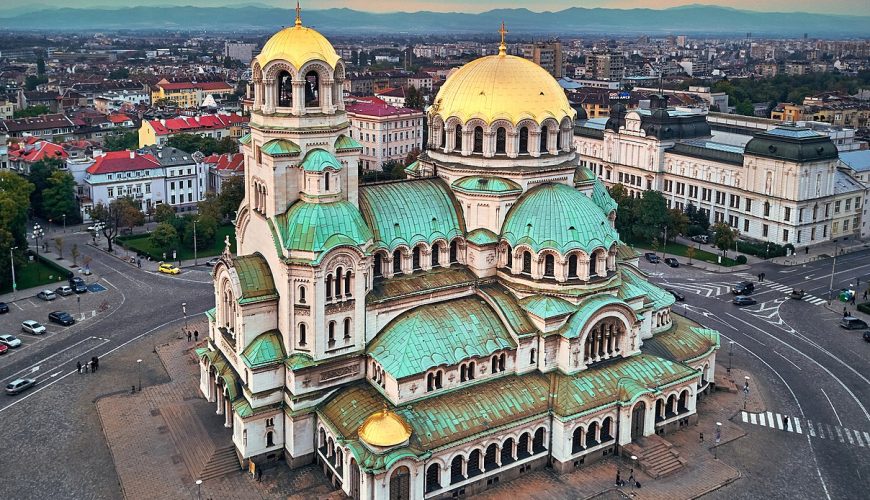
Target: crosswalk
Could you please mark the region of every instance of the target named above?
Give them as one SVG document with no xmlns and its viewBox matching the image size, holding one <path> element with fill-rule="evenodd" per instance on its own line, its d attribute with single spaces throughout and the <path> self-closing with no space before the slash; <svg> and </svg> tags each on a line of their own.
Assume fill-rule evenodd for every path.
<svg viewBox="0 0 870 500">
<path fill-rule="evenodd" d="M 757 413 L 741 411 L 741 419 L 743 423 L 763 426 L 777 430 L 799 434 L 806 434 L 813 438 L 825 439 L 860 447 L 870 447 L 870 433 L 817 422 L 813 422 L 808 419 L 785 416 L 775 412 L 763 412 Z"/>
<path fill-rule="evenodd" d="M 766 285 L 775 290 L 790 294 L 794 288 L 789 286 L 784 285 L 773 282 L 768 282 L 766 281 L 761 284 Z M 826 303 L 826 300 L 812 295 L 808 294 L 804 296 L 803 301 L 811 303 L 815 305 L 821 305 Z"/>
<path fill-rule="evenodd" d="M 731 289 L 736 281 L 697 282 L 693 281 L 681 282 L 664 281 L 659 284 L 665 287 L 679 290 L 685 293 L 690 293 L 710 298 L 731 294 Z M 753 281 L 756 285 L 756 293 L 767 287 L 787 295 L 791 293 L 794 287 L 785 285 L 770 281 L 759 282 L 755 281 L 755 278 L 746 273 L 736 273 L 735 276 L 739 279 L 744 279 Z M 825 299 L 809 294 L 804 296 L 803 301 L 811 304 L 820 306 L 826 303 Z"/>
</svg>

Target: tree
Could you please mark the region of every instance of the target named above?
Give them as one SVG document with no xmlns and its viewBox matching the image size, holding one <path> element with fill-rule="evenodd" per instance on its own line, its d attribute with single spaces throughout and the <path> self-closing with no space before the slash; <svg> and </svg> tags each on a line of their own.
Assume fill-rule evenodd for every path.
<svg viewBox="0 0 870 500">
<path fill-rule="evenodd" d="M 89 270 L 89 266 L 93 259 L 90 255 L 85 255 L 83 258 L 83 265 L 85 270 Z"/>
<path fill-rule="evenodd" d="M 44 114 L 48 114 L 51 112 L 49 107 L 44 105 L 35 105 L 19 110 L 15 110 L 13 114 L 13 118 L 36 117 Z"/>
<path fill-rule="evenodd" d="M 108 248 L 109 252 L 113 252 L 113 240 L 124 225 L 124 215 L 126 210 L 131 206 L 139 210 L 135 202 L 129 197 L 114 199 L 108 206 L 100 202 L 91 210 L 91 215 L 94 220 L 102 224 L 102 232 L 108 243 Z"/>
<path fill-rule="evenodd" d="M 173 207 L 168 204 L 162 203 L 158 204 L 154 210 L 154 220 L 159 223 L 170 222 L 176 218 L 176 213 Z"/>
<path fill-rule="evenodd" d="M 197 217 L 185 217 L 186 222 L 183 235 L 183 244 L 190 249 L 194 248 L 194 221 L 196 221 L 195 229 L 196 237 L 196 247 L 199 249 L 210 247 L 214 245 L 217 229 L 219 224 L 217 219 L 210 215 L 206 214 L 201 214 Z"/>
<path fill-rule="evenodd" d="M 665 198 L 659 192 L 650 190 L 644 192 L 637 204 L 637 221 L 633 228 L 633 232 L 636 237 L 644 241 L 649 241 L 658 236 L 669 223 L 670 216 Z"/>
<path fill-rule="evenodd" d="M 737 238 L 737 231 L 724 222 L 719 222 L 713 226 L 714 236 L 714 243 L 716 247 L 723 251 L 723 257 L 729 248 L 733 248 Z"/>
<path fill-rule="evenodd" d="M 218 140 L 213 153 L 219 154 L 238 153 L 239 151 L 239 143 L 233 138 L 228 136 Z"/>
<path fill-rule="evenodd" d="M 690 264 L 692 263 L 692 259 L 695 255 L 696 254 L 696 250 L 693 246 L 688 246 L 686 249 L 686 256 L 689 260 L 688 263 Z"/>
<path fill-rule="evenodd" d="M 31 194 L 31 204 L 35 213 L 39 216 L 46 217 L 43 208 L 43 197 L 44 193 L 51 185 L 50 179 L 53 173 L 63 165 L 60 159 L 45 159 L 33 163 L 30 167 L 28 179 L 33 185 L 34 189 Z"/>
<path fill-rule="evenodd" d="M 130 203 L 123 203 L 121 209 L 121 218 L 120 222 L 122 226 L 127 228 L 129 232 L 132 232 L 133 227 L 144 225 L 145 217 L 141 210 L 141 203 L 130 200 Z"/>
<path fill-rule="evenodd" d="M 77 244 L 74 243 L 71 248 L 70 253 L 73 259 L 73 266 L 77 266 L 77 260 L 80 254 Z"/>
<path fill-rule="evenodd" d="M 421 92 L 413 86 L 409 86 L 406 92 L 405 107 L 413 109 L 422 110 L 424 105 L 423 98 Z"/>
<path fill-rule="evenodd" d="M 55 247 L 57 250 L 59 255 L 58 260 L 62 259 L 63 257 L 64 241 L 62 237 L 57 237 L 53 239 Z"/>
<path fill-rule="evenodd" d="M 28 75 L 25 79 L 25 90 L 32 91 L 36 89 L 40 85 L 48 82 L 48 78 L 43 75 L 38 76 L 34 75 Z"/>
<path fill-rule="evenodd" d="M 65 214 L 67 221 L 75 223 L 79 220 L 79 215 L 75 192 L 75 181 L 72 175 L 66 171 L 54 170 L 48 180 L 49 185 L 42 193 L 42 215 L 53 220 L 60 220 Z"/>
<path fill-rule="evenodd" d="M 221 191 L 219 197 L 222 217 L 232 217 L 238 210 L 244 198 L 245 193 L 244 184 L 244 176 L 233 176 L 223 181 L 221 185 Z"/>
<path fill-rule="evenodd" d="M 150 241 L 153 246 L 162 252 L 167 252 L 176 245 L 178 235 L 174 226 L 166 222 L 164 222 L 157 225 L 155 229 L 151 232 Z"/>
<path fill-rule="evenodd" d="M 134 150 L 138 148 L 138 132 L 134 131 L 130 131 L 119 135 L 107 137 L 104 143 L 104 148 L 109 151 Z"/>
<path fill-rule="evenodd" d="M 108 80 L 124 80 L 129 78 L 130 73 L 128 68 L 124 67 L 120 67 L 111 71 L 108 75 Z"/>
<path fill-rule="evenodd" d="M 675 208 L 670 210 L 667 224 L 668 232 L 667 230 L 668 239 L 672 240 L 676 238 L 678 234 L 681 235 L 686 234 L 689 223 L 689 219 L 686 214 L 678 209 Z"/>
<path fill-rule="evenodd" d="M 37 71 L 38 75 L 44 75 L 46 67 L 44 58 L 40 57 L 37 60 Z"/>
<path fill-rule="evenodd" d="M 27 247 L 26 225 L 31 193 L 34 188 L 32 184 L 16 173 L 5 171 L 0 171 L 0 257 L 0 284 L 0 288 L 4 288 L 7 283 L 11 283 L 11 265 L 13 260 L 18 267 L 24 263 L 24 252 Z M 10 252 L 13 248 L 17 248 L 13 253 L 14 258 L 10 259 Z"/>
<path fill-rule="evenodd" d="M 213 193 L 207 193 L 205 199 L 197 203 L 197 211 L 200 216 L 206 215 L 215 219 L 218 220 L 222 218 L 222 211 L 219 196 Z"/>
<path fill-rule="evenodd" d="M 629 196 L 624 185 L 618 184 L 610 188 L 609 192 L 611 196 L 617 203 L 617 214 L 615 227 L 621 237 L 630 240 L 634 238 L 633 229 L 636 224 L 636 205 L 637 199 Z"/>
<path fill-rule="evenodd" d="M 406 167 L 410 165 L 418 159 L 420 154 L 420 149 L 416 147 L 410 151 L 406 157 L 404 163 Z"/>
</svg>

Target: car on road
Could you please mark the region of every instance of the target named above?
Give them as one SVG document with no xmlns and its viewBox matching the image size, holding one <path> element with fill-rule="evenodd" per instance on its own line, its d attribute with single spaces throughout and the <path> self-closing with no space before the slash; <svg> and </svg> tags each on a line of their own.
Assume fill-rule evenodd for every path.
<svg viewBox="0 0 870 500">
<path fill-rule="evenodd" d="M 45 289 L 47 290 L 40 291 L 36 296 L 41 299 L 47 301 L 51 301 L 56 300 L 57 296 L 53 291 L 49 290 Z"/>
<path fill-rule="evenodd" d="M 744 306 L 753 305 L 757 303 L 755 299 L 751 297 L 743 295 L 737 295 L 732 301 L 733 304 L 739 306 Z"/>
<path fill-rule="evenodd" d="M 737 295 L 748 295 L 754 292 L 754 283 L 747 281 L 736 283 L 731 289 L 732 294 Z"/>
<path fill-rule="evenodd" d="M 64 326 L 70 326 L 75 324 L 75 320 L 71 315 L 66 312 L 62 311 L 52 311 L 48 316 L 50 322 L 56 323 L 60 324 Z"/>
<path fill-rule="evenodd" d="M 6 345 L 2 344 L 0 344 L 0 355 L 5 354 L 7 353 L 9 349 Z"/>
<path fill-rule="evenodd" d="M 13 348 L 19 347 L 22 343 L 20 339 L 12 335 L 6 334 L 2 334 L 4 335 L 0 335 L 0 344 L 4 344 L 8 347 Z"/>
<path fill-rule="evenodd" d="M 839 326 L 845 329 L 850 330 L 854 330 L 867 329 L 869 325 L 864 321 L 858 318 L 851 316 L 844 316 L 840 321 Z"/>
<path fill-rule="evenodd" d="M 668 288 L 664 290 L 669 293 L 674 297 L 676 301 L 683 301 L 685 300 L 685 296 L 679 292 L 673 289 Z"/>
<path fill-rule="evenodd" d="M 57 295 L 66 296 L 72 295 L 75 291 L 69 286 L 64 285 L 55 289 L 55 292 Z"/>
<path fill-rule="evenodd" d="M 656 264 L 655 263 L 660 263 L 660 259 L 658 255 L 652 252 L 648 252 L 644 254 L 644 257 L 648 262 Z"/>
<path fill-rule="evenodd" d="M 36 380 L 28 378 L 21 378 L 12 381 L 6 386 L 5 390 L 7 395 L 15 395 L 28 389 L 36 384 Z"/>
<path fill-rule="evenodd" d="M 158 271 L 162 273 L 175 275 L 180 273 L 180 269 L 171 264 L 163 263 L 158 266 Z"/>
<path fill-rule="evenodd" d="M 668 265 L 670 267 L 675 268 L 679 267 L 679 263 L 677 259 L 675 258 L 664 258 L 664 263 Z"/>
<path fill-rule="evenodd" d="M 0 302 L 0 314 L 4 314 L 9 312 L 9 306 L 4 302 Z"/>
<path fill-rule="evenodd" d="M 705 244 L 709 242 L 709 236 L 707 235 L 697 235 L 691 237 L 691 241 Z"/>
<path fill-rule="evenodd" d="M 210 267 L 214 267 L 215 266 L 220 262 L 220 258 L 218 257 L 214 257 L 216 258 L 209 259 L 205 264 Z"/>
<path fill-rule="evenodd" d="M 21 328 L 25 333 L 29 333 L 34 335 L 38 335 L 42 334 L 46 332 L 46 328 L 38 322 L 33 320 L 27 320 L 22 323 Z"/>
</svg>

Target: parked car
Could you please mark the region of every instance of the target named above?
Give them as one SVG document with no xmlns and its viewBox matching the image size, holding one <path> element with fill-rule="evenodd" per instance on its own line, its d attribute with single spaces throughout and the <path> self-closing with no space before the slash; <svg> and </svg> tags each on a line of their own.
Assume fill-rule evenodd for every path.
<svg viewBox="0 0 870 500">
<path fill-rule="evenodd" d="M 751 297 L 743 295 L 737 295 L 732 301 L 733 305 L 742 306 L 753 305 L 757 303 L 755 299 Z"/>
<path fill-rule="evenodd" d="M 709 242 L 709 236 L 707 235 L 701 234 L 703 235 L 699 235 L 693 236 L 691 237 L 691 241 L 705 244 Z"/>
<path fill-rule="evenodd" d="M 69 326 L 75 324 L 75 319 L 71 315 L 66 312 L 60 311 L 54 311 L 48 314 L 49 321 L 60 324 L 64 326 Z"/>
<path fill-rule="evenodd" d="M 0 336 L 0 344 L 4 344 L 8 347 L 13 348 L 19 347 L 22 343 L 20 339 L 12 335 L 6 334 Z"/>
<path fill-rule="evenodd" d="M 14 380 L 8 384 L 5 389 L 7 395 L 15 395 L 28 389 L 36 384 L 36 380 L 28 378 L 22 378 Z"/>
<path fill-rule="evenodd" d="M 668 265 L 670 267 L 675 268 L 679 267 L 679 263 L 676 258 L 664 258 L 664 263 Z"/>
<path fill-rule="evenodd" d="M 209 259 L 206 263 L 207 266 L 212 267 L 216 266 L 220 261 L 220 258 L 218 257 L 214 257 L 216 258 Z"/>
<path fill-rule="evenodd" d="M 736 283 L 731 289 L 732 294 L 737 295 L 748 295 L 754 292 L 754 283 L 747 281 Z"/>
<path fill-rule="evenodd" d="M 69 286 L 64 285 L 59 287 L 54 290 L 57 295 L 66 296 L 72 295 L 75 291 Z"/>
<path fill-rule="evenodd" d="M 0 314 L 4 314 L 9 312 L 9 306 L 4 302 L 0 302 Z"/>
<path fill-rule="evenodd" d="M 841 327 L 848 330 L 854 330 L 867 329 L 869 325 L 864 321 L 858 318 L 851 316 L 846 316 L 841 319 L 839 325 Z"/>
<path fill-rule="evenodd" d="M 175 275 L 180 273 L 180 269 L 171 264 L 163 263 L 159 265 L 158 270 L 159 272 L 169 274 Z"/>
<path fill-rule="evenodd" d="M 685 296 L 679 292 L 673 289 L 667 288 L 669 289 L 664 289 L 674 297 L 676 301 L 683 301 L 685 300 Z"/>
<path fill-rule="evenodd" d="M 658 255 L 652 252 L 648 252 L 644 254 L 644 257 L 648 262 L 656 264 L 655 263 L 660 263 L 660 259 Z"/>
<path fill-rule="evenodd" d="M 46 332 L 46 328 L 38 322 L 33 320 L 27 320 L 22 323 L 21 328 L 25 333 L 29 333 L 34 335 L 38 335 L 42 334 Z"/>
<path fill-rule="evenodd" d="M 49 290 L 42 290 L 44 291 L 40 291 L 37 295 L 37 298 L 39 298 L 46 301 L 51 301 L 56 300 L 57 296 L 53 291 Z"/>
<path fill-rule="evenodd" d="M 5 345 L 4 344 L 0 344 L 0 355 L 5 354 L 7 353 L 9 348 Z"/>
</svg>

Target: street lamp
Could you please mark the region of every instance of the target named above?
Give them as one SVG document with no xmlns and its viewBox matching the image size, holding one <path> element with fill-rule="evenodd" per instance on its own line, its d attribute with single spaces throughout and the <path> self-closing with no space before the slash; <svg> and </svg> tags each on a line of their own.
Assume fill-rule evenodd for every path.
<svg viewBox="0 0 870 500">
<path fill-rule="evenodd" d="M 747 406 L 747 402 L 750 390 L 749 387 L 749 381 L 750 377 L 748 375 L 744 377 L 745 381 L 745 384 L 743 390 L 744 396 L 744 400 L 743 409 L 745 410 Z"/>
<path fill-rule="evenodd" d="M 186 303 L 187 302 L 183 302 L 182 305 L 182 313 L 183 311 L 185 329 L 187 329 L 188 325 L 187 322 Z"/>
<path fill-rule="evenodd" d="M 41 266 L 39 263 L 39 256 L 40 238 L 43 238 L 45 234 L 44 231 L 39 224 L 35 224 L 32 233 L 31 237 L 36 241 L 37 265 L 38 275 L 41 282 Z"/>
<path fill-rule="evenodd" d="M 78 310 L 81 320 L 84 320 L 84 316 L 82 315 L 81 308 L 81 297 L 77 295 L 76 299 L 77 299 Z"/>
<path fill-rule="evenodd" d="M 733 341 L 729 341 L 729 363 L 727 371 L 728 374 L 732 373 L 731 372 L 732 367 L 733 349 L 735 342 Z"/>
<path fill-rule="evenodd" d="M 66 213 L 62 214 L 63 222 L 63 231 L 65 234 L 66 230 Z"/>
<path fill-rule="evenodd" d="M 11 247 L 10 250 L 11 273 L 12 279 L 13 300 L 15 299 L 15 295 L 17 288 L 16 277 L 15 279 L 14 261 L 13 250 L 15 250 L 19 247 Z"/>
<path fill-rule="evenodd" d="M 142 359 L 137 359 L 137 363 L 138 381 L 139 392 L 141 392 L 141 386 L 142 388 L 141 379 L 141 367 Z"/>
<path fill-rule="evenodd" d="M 715 440 L 716 446 L 714 446 L 714 459 L 718 459 L 718 451 L 717 453 L 719 442 L 720 444 L 721 436 L 721 429 L 722 423 L 720 422 L 716 422 L 716 429 Z"/>
<path fill-rule="evenodd" d="M 195 266 L 198 265 L 197 250 L 196 226 L 196 221 L 195 219 L 192 221 L 193 225 L 193 242 L 194 252 L 195 262 Z"/>
<path fill-rule="evenodd" d="M 630 460 L 631 458 L 631 465 L 629 478 L 629 482 L 633 484 L 630 485 L 633 486 L 636 484 L 636 480 L 633 474 L 634 468 L 637 460 L 637 456 L 635 455 L 631 455 Z"/>
<path fill-rule="evenodd" d="M 198 491 L 197 498 L 200 499 L 201 499 L 201 485 L 203 481 L 201 479 L 197 479 L 195 483 L 196 483 Z"/>
</svg>

